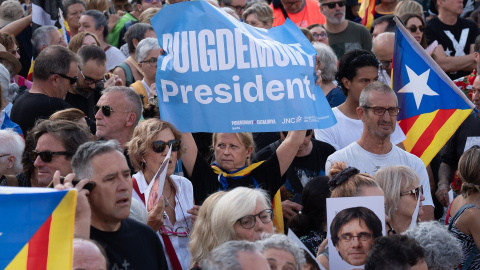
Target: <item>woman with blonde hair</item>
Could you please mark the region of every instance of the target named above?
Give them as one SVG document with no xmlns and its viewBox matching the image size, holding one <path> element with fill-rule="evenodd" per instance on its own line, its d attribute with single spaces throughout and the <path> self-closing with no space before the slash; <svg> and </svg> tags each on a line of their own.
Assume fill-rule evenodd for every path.
<svg viewBox="0 0 480 270">
<path fill-rule="evenodd" d="M 261 187 L 266 190 L 269 197 L 273 198 L 279 188 L 283 185 L 284 181 L 282 177 L 289 167 L 305 138 L 306 131 L 291 131 L 272 156 L 266 160 L 251 164 L 251 156 L 254 149 L 254 143 L 252 133 L 214 133 L 212 137 L 212 148 L 214 151 L 215 162 L 211 165 L 199 152 L 195 142 L 191 133 L 182 133 L 182 140 L 185 145 L 182 161 L 185 169 L 184 171 L 185 175 L 192 182 L 194 189 L 195 202 L 200 205 L 210 193 L 220 190 L 228 190 L 240 186 L 257 187 Z"/>
<path fill-rule="evenodd" d="M 389 221 L 385 223 L 389 227 L 388 234 L 402 233 L 407 230 L 412 222 L 413 214 L 419 201 L 419 207 L 418 218 L 423 212 L 421 206 L 421 201 L 425 200 L 423 193 L 423 188 L 420 184 L 420 180 L 418 175 L 415 170 L 407 166 L 398 165 L 383 168 L 377 171 L 375 175 L 375 179 L 383 190 L 385 195 L 385 199 L 386 203 L 385 208 L 385 212 L 389 219 Z"/>
<path fill-rule="evenodd" d="M 266 3 L 260 2 L 252 5 L 243 12 L 242 17 L 244 22 L 252 26 L 261 28 L 268 29 L 272 28 L 274 18 L 273 17 L 273 12 L 271 8 Z"/>
<path fill-rule="evenodd" d="M 270 201 L 267 194 L 262 190 L 243 187 L 238 187 L 224 194 L 219 198 L 211 209 L 210 222 L 207 226 L 209 230 L 201 230 L 210 235 L 205 235 L 204 239 L 215 239 L 212 241 L 208 241 L 204 243 L 199 243 L 198 249 L 207 254 L 216 247 L 226 242 L 234 240 L 245 240 L 253 242 L 261 239 L 264 235 L 273 233 L 273 212 Z M 199 209 L 202 211 L 204 206 Z M 194 226 L 201 226 L 197 224 Z"/>
<path fill-rule="evenodd" d="M 411 0 L 407 0 L 403 1 L 399 1 L 395 8 L 393 12 L 393 14 L 399 17 L 400 17 L 407 13 L 412 13 L 420 15 L 418 16 L 423 16 L 423 9 L 422 5 L 415 1 Z"/>
<path fill-rule="evenodd" d="M 100 42 L 96 35 L 92 33 L 88 32 L 81 32 L 77 34 L 70 40 L 68 47 L 72 52 L 77 53 L 79 49 L 85 46 L 92 45 L 100 46 Z"/>
<path fill-rule="evenodd" d="M 190 253 L 187 248 L 192 225 L 188 211 L 193 207 L 193 191 L 191 182 L 185 178 L 174 174 L 176 163 L 181 156 L 180 150 L 182 147 L 181 134 L 172 124 L 155 118 L 151 118 L 140 123 L 135 129 L 132 138 L 127 145 L 130 160 L 137 173 L 132 176 L 132 184 L 133 188 L 132 197 L 142 201 L 146 206 L 149 213 L 154 211 L 158 197 L 164 194 L 165 208 L 163 224 L 157 232 L 165 247 L 165 252 L 170 269 L 180 267 L 188 269 L 190 258 Z M 162 193 L 158 191 L 159 179 L 154 177 L 166 157 L 170 149 L 171 151 L 170 158 L 166 172 Z"/>
<path fill-rule="evenodd" d="M 190 266 L 191 268 L 198 266 L 203 259 L 207 258 L 209 254 L 218 244 L 216 237 L 212 234 L 213 230 L 212 229 L 211 214 L 214 207 L 220 198 L 228 192 L 222 191 L 218 191 L 209 196 L 204 202 L 198 211 L 198 215 L 194 224 L 189 244 L 189 249 L 191 253 L 191 258 L 192 262 Z"/>
<path fill-rule="evenodd" d="M 459 159 L 457 172 L 459 177 L 463 183 L 461 189 L 461 196 L 458 196 L 452 203 L 449 216 L 449 230 L 461 243 L 464 256 L 456 269 L 480 269 L 480 208 L 480 148 L 477 144 L 464 153 Z"/>
</svg>

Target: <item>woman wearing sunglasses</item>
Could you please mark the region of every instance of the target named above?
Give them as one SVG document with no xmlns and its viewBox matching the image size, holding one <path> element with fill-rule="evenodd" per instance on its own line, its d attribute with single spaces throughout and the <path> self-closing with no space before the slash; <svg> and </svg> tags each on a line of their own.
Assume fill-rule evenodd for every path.
<svg viewBox="0 0 480 270">
<path fill-rule="evenodd" d="M 196 204 L 201 204 L 209 194 L 219 190 L 228 190 L 240 186 L 262 188 L 266 190 L 271 199 L 284 183 L 283 175 L 289 167 L 305 138 L 306 130 L 289 132 L 286 138 L 271 157 L 266 160 L 251 164 L 251 156 L 254 149 L 254 143 L 252 133 L 214 133 L 212 137 L 212 147 L 214 151 L 215 162 L 211 164 L 200 154 L 191 133 L 183 133 L 182 140 L 185 145 L 185 153 L 182 154 L 182 161 L 186 177 L 192 182 L 194 189 L 194 196 Z"/>
<path fill-rule="evenodd" d="M 187 248 L 192 227 L 190 216 L 187 211 L 193 207 L 193 192 L 192 185 L 188 179 L 173 174 L 175 170 L 177 159 L 181 157 L 180 149 L 182 145 L 181 140 L 181 134 L 174 126 L 169 123 L 156 118 L 151 118 L 140 123 L 135 129 L 132 138 L 128 144 L 128 152 L 132 165 L 138 172 L 132 176 L 133 188 L 132 196 L 144 202 L 148 202 L 148 198 L 145 198 L 144 192 L 160 167 L 170 148 L 171 154 L 167 169 L 165 182 L 163 188 L 163 193 L 165 204 L 164 217 L 163 224 L 158 231 L 159 236 L 164 244 L 164 249 L 169 261 L 170 269 L 179 269 L 178 267 L 185 269 L 189 269 L 190 257 L 190 253 Z M 153 212 L 154 208 L 148 211 Z"/>
<path fill-rule="evenodd" d="M 424 33 L 425 29 L 425 23 L 423 18 L 420 14 L 414 13 L 407 13 L 400 16 L 400 18 L 404 25 L 407 29 L 412 35 L 415 39 L 425 50 L 425 51 L 435 59 L 437 57 L 445 57 L 445 52 L 439 47 L 437 41 L 432 42 L 428 47 L 427 45 L 426 38 Z"/>
<path fill-rule="evenodd" d="M 456 269 L 480 269 L 480 208 L 480 146 L 474 146 L 463 154 L 460 158 L 457 171 L 459 176 L 463 183 L 461 189 L 461 196 L 456 197 L 452 203 L 449 212 L 449 231 L 461 242 L 463 253 L 463 257 L 460 264 Z"/>
<path fill-rule="evenodd" d="M 413 215 L 417 205 L 418 199 L 420 196 L 418 216 L 421 216 L 423 212 L 422 210 L 421 203 L 425 199 L 423 195 L 423 187 L 419 183 L 419 178 L 415 170 L 409 167 L 401 165 L 382 168 L 375 175 L 375 179 L 383 190 L 384 191 L 386 203 L 385 210 L 389 220 L 386 224 L 388 228 L 388 234 L 402 233 L 408 229 L 412 221 Z"/>
</svg>

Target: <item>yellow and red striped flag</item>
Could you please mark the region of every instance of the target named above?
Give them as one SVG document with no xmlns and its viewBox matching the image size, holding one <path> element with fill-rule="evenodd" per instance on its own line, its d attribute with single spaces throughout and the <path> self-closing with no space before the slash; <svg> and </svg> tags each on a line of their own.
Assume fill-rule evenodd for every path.
<svg viewBox="0 0 480 270">
<path fill-rule="evenodd" d="M 431 57 L 410 34 L 400 22 L 396 19 L 397 24 L 395 38 L 395 42 L 393 62 L 392 87 L 396 93 L 401 110 L 398 116 L 399 124 L 407 138 L 403 143 L 407 151 L 419 157 L 427 166 L 470 113 L 475 106 L 451 80 Z"/>
<path fill-rule="evenodd" d="M 0 241 L 0 269 L 15 270 L 33 269 L 37 270 L 50 269 L 72 269 L 74 225 L 76 198 L 76 190 L 65 190 L 61 191 L 43 188 L 27 188 L 1 187 L 0 192 Z"/>
<path fill-rule="evenodd" d="M 365 26 L 369 30 L 374 19 L 375 10 L 376 0 L 363 0 L 361 3 L 358 13 L 361 18 L 361 24 Z"/>
</svg>

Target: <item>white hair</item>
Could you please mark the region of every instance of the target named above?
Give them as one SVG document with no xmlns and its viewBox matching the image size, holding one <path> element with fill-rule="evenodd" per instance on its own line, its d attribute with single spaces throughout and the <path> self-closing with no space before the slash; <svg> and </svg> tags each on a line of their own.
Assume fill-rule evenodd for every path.
<svg viewBox="0 0 480 270">
<path fill-rule="evenodd" d="M 16 174 L 20 173 L 23 168 L 21 161 L 23 152 L 25 147 L 25 143 L 22 137 L 12 129 L 5 129 L 0 131 L 0 154 L 7 154 L 15 156 L 15 161 L 13 167 Z"/>
<path fill-rule="evenodd" d="M 155 38 L 145 38 L 139 42 L 137 47 L 136 50 L 136 59 L 138 63 L 145 60 L 145 59 L 147 55 L 151 50 L 160 49 L 162 48 L 159 45 L 158 40 Z"/>
</svg>

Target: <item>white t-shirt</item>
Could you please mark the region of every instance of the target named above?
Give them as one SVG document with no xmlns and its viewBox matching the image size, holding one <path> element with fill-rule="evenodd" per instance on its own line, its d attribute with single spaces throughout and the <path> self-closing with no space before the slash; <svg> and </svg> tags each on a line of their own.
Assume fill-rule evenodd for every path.
<svg viewBox="0 0 480 270">
<path fill-rule="evenodd" d="M 394 145 L 392 149 L 389 153 L 381 155 L 371 153 L 362 148 L 357 142 L 353 142 L 353 143 L 342 149 L 330 155 L 327 159 L 325 167 L 327 175 L 329 175 L 330 168 L 333 162 L 337 162 L 342 161 L 346 162 L 348 166 L 354 167 L 360 170 L 360 172 L 364 172 L 373 176 L 380 169 L 388 166 L 403 165 L 413 168 L 417 173 L 420 179 L 420 185 L 423 185 L 423 189 L 425 198 L 422 205 L 429 205 L 434 206 L 431 195 L 430 189 L 429 178 L 424 163 L 417 156 L 413 155 Z"/>
<path fill-rule="evenodd" d="M 353 119 L 346 116 L 336 107 L 332 109 L 332 110 L 338 122 L 334 126 L 324 129 L 315 129 L 315 138 L 318 140 L 329 143 L 331 145 L 337 150 L 342 149 L 348 145 L 360 139 L 363 131 L 363 122 L 359 119 Z M 406 137 L 397 122 L 394 133 L 390 137 L 390 142 L 396 145 L 404 141 Z"/>
<path fill-rule="evenodd" d="M 109 46 L 111 47 L 105 52 L 107 61 L 106 62 L 106 67 L 107 71 L 109 71 L 113 69 L 120 64 L 126 60 L 126 58 L 125 56 L 120 50 L 113 46 Z"/>
</svg>

